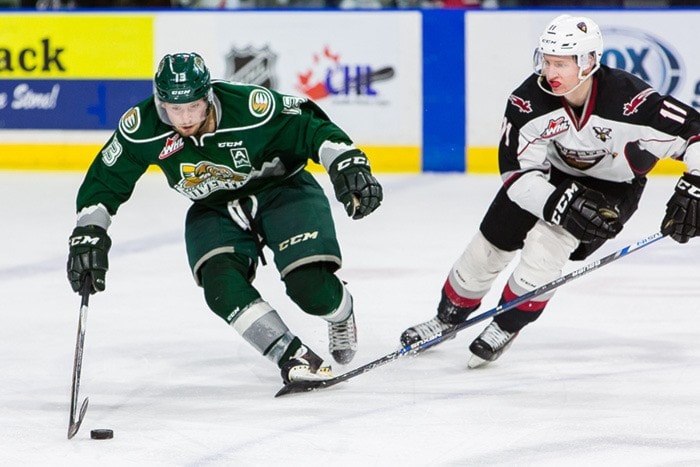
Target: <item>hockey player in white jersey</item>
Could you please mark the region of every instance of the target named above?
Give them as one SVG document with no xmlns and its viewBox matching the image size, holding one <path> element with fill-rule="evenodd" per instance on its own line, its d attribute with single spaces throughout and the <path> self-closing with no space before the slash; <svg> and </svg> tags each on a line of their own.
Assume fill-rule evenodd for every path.
<svg viewBox="0 0 700 467">
<path fill-rule="evenodd" d="M 685 162 L 687 170 L 679 180 L 670 198 L 660 230 L 682 244 L 699 234 L 698 203 L 700 199 L 700 114 L 691 107 L 670 96 L 661 95 L 643 81 L 630 73 L 600 65 L 604 42 L 599 27 L 589 18 L 564 15 L 555 18 L 544 30 L 535 53 L 535 71 L 508 98 L 499 146 L 499 166 L 503 184 L 481 222 L 479 230 L 454 264 L 442 289 L 437 315 L 429 321 L 408 328 L 400 337 L 404 346 L 427 339 L 464 321 L 478 308 L 497 277 L 521 250 L 520 259 L 503 290 L 500 303 L 508 302 L 560 277 L 567 260 L 582 260 L 619 232 L 636 210 L 646 182 L 646 176 L 659 159 L 668 157 Z M 524 327 L 538 319 L 553 295 L 553 291 L 534 298 L 496 317 L 470 345 L 469 367 L 473 368 L 496 360 Z"/>
</svg>

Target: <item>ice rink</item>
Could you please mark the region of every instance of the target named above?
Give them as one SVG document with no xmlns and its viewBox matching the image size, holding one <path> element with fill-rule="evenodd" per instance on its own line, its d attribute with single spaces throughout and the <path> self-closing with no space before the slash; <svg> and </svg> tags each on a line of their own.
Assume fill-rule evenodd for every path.
<svg viewBox="0 0 700 467">
<path fill-rule="evenodd" d="M 183 239 L 184 214 L 190 202 L 167 187 L 162 174 L 147 174 L 114 220 L 110 233 L 113 241 L 106 292 L 90 298 L 80 396 L 91 400 L 81 429 L 72 441 L 67 439 L 73 359 L 80 301 L 65 279 L 67 239 L 75 221 L 74 200 L 82 173 L 2 172 L 0 283 L 3 298 L 0 317 L 0 466 L 248 465 L 305 466 L 565 465 L 700 466 L 700 238 L 682 246 L 667 238 L 562 286 L 539 321 L 524 330 L 501 360 L 481 370 L 467 370 L 467 347 L 485 323 L 464 330 L 454 339 L 415 357 L 405 357 L 335 387 L 311 393 L 273 398 L 282 383 L 276 367 L 258 354 L 207 307 L 188 270 Z M 360 348 L 352 365 L 334 368 L 337 374 L 396 350 L 402 329 L 432 317 L 448 270 L 474 233 L 500 182 L 495 175 L 377 175 L 385 188 L 385 202 L 375 214 L 358 222 L 347 219 L 340 204 L 331 200 L 345 263 L 339 274 L 354 295 Z M 657 232 L 676 177 L 652 177 L 638 212 L 622 233 L 584 262 L 570 263 L 565 273 Z M 292 328 L 315 351 L 327 357 L 326 324 L 299 311 L 285 295 L 274 266 L 260 267 L 255 285 Z M 485 301 L 483 311 L 495 306 L 506 277 L 504 273 Z M 91 428 L 114 429 L 113 440 L 90 440 Z M 325 188 L 331 192 L 326 175 L 318 175 Z"/>
</svg>

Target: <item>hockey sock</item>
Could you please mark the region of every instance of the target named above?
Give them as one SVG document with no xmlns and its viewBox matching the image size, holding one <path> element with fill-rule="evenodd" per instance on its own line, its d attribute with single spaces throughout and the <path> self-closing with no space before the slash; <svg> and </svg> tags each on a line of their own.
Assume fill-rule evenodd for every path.
<svg viewBox="0 0 700 467">
<path fill-rule="evenodd" d="M 494 321 L 505 331 L 512 333 L 519 331 L 528 324 L 537 320 L 542 313 L 548 301 L 534 301 L 530 300 L 523 303 L 515 308 L 495 317 Z M 518 297 L 510 288 L 507 284 L 499 301 L 499 306 Z"/>
<path fill-rule="evenodd" d="M 259 293 L 248 281 L 249 260 L 246 256 L 230 253 L 216 255 L 205 262 L 201 269 L 201 282 L 204 289 L 205 299 L 210 309 L 229 324 L 236 313 L 256 300 L 260 299 Z"/>
</svg>

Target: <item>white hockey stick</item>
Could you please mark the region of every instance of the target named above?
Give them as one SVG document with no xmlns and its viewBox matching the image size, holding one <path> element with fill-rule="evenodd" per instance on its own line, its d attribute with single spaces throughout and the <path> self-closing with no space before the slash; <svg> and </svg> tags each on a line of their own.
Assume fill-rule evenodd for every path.
<svg viewBox="0 0 700 467">
<path fill-rule="evenodd" d="M 88 406 L 88 398 L 86 397 L 81 406 L 79 413 L 76 412 L 77 408 L 78 396 L 82 363 L 85 333 L 88 308 L 88 304 L 92 283 L 89 273 L 84 280 L 80 293 L 81 297 L 81 304 L 75 350 L 73 371 L 72 384 L 72 392 L 70 414 L 69 424 L 67 437 L 69 439 L 73 438 L 79 429 Z"/>
</svg>

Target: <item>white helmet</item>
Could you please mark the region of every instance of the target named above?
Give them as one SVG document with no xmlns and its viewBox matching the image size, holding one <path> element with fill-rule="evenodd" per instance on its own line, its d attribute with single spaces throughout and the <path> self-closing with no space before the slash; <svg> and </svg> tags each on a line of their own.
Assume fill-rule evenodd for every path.
<svg viewBox="0 0 700 467">
<path fill-rule="evenodd" d="M 603 51 L 603 39 L 598 25 L 589 18 L 585 17 L 575 17 L 568 15 L 560 15 L 549 23 L 540 37 L 536 55 L 547 54 L 561 56 L 576 56 L 578 66 L 585 69 L 590 65 L 590 54 L 594 54 L 596 65 L 600 63 Z"/>
<path fill-rule="evenodd" d="M 603 41 L 600 29 L 596 23 L 587 17 L 576 17 L 565 14 L 553 19 L 546 27 L 539 39 L 539 43 L 534 55 L 534 69 L 537 74 L 542 75 L 543 55 L 547 54 L 559 56 L 575 56 L 579 70 L 579 79 L 584 80 L 592 75 L 600 66 L 603 50 Z M 594 68 L 584 77 L 583 73 L 591 64 L 592 54 L 594 62 Z"/>
</svg>

